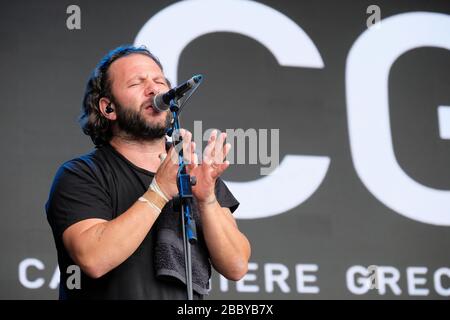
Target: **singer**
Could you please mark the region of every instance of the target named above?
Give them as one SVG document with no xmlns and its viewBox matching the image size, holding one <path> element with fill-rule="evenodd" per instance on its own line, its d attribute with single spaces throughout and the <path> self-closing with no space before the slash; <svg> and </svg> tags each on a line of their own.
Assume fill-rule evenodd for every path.
<svg viewBox="0 0 450 320">
<path fill-rule="evenodd" d="M 178 194 L 176 176 L 178 167 L 176 150 L 167 143 L 165 134 L 171 123 L 172 115 L 167 111 L 159 112 L 154 106 L 154 96 L 169 91 L 170 85 L 157 58 L 147 48 L 127 46 L 114 49 L 101 60 L 88 81 L 83 101 L 80 122 L 83 132 L 91 137 L 96 150 L 63 164 L 56 173 L 46 205 L 47 218 L 53 233 L 61 275 L 59 299 L 186 299 L 186 291 L 180 214 L 174 211 L 172 198 Z M 193 189 L 193 211 L 196 224 L 198 241 L 192 248 L 192 280 L 195 299 L 203 299 L 208 292 L 212 266 L 229 280 L 239 280 L 246 272 L 251 249 L 248 240 L 239 230 L 232 213 L 240 205 L 219 176 L 230 166 L 225 158 L 230 148 L 225 142 L 226 136 L 213 131 L 199 163 L 191 133 L 182 129 L 184 157 L 188 160 L 188 173 L 198 179 Z M 72 286 L 73 276 L 66 269 L 72 265 L 79 266 L 81 276 L 78 287 Z"/>
</svg>

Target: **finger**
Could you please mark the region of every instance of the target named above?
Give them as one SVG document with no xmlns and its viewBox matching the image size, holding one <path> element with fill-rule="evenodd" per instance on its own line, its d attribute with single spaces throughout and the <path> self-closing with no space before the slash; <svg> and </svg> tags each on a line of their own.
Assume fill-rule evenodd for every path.
<svg viewBox="0 0 450 320">
<path fill-rule="evenodd" d="M 191 143 L 192 137 L 192 135 L 187 129 L 183 135 L 183 158 L 186 164 L 190 164 L 192 159 Z"/>
<path fill-rule="evenodd" d="M 191 142 L 190 149 L 190 157 L 191 161 L 188 165 L 188 169 L 189 171 L 194 169 L 197 166 L 198 162 L 198 158 L 195 152 L 195 142 Z"/>
<path fill-rule="evenodd" d="M 217 137 L 218 131 L 217 129 L 213 129 L 210 135 L 208 143 L 210 141 L 215 141 Z"/>
<path fill-rule="evenodd" d="M 224 147 L 223 157 L 222 161 L 223 160 L 224 162 L 231 149 L 231 145 L 230 143 L 226 143 Z"/>
<path fill-rule="evenodd" d="M 211 156 L 214 157 L 215 153 L 215 146 L 217 142 L 217 138 L 219 134 L 219 131 L 217 130 L 213 130 L 210 136 L 210 138 L 208 142 L 209 145 L 210 143 L 211 149 Z"/>
<path fill-rule="evenodd" d="M 172 145 L 169 150 L 167 156 L 164 160 L 162 164 L 170 163 L 173 165 L 178 165 L 178 153 L 175 147 Z"/>
<path fill-rule="evenodd" d="M 191 147 L 191 155 L 193 164 L 196 165 L 198 164 L 198 157 L 196 153 L 196 143 L 193 141 L 192 140 Z"/>
<path fill-rule="evenodd" d="M 175 143 L 177 146 L 180 143 L 183 138 L 184 134 L 185 136 L 186 130 L 184 129 L 175 129 L 172 135 L 172 139 Z"/>
<path fill-rule="evenodd" d="M 179 158 L 178 158 L 180 154 L 183 150 L 183 136 L 185 136 L 186 132 L 186 130 L 184 129 L 176 129 L 173 134 L 172 137 L 173 137 L 174 151 L 176 155 L 176 161 L 177 165 L 179 162 Z"/>
<path fill-rule="evenodd" d="M 179 135 L 184 138 L 185 133 L 186 135 L 186 130 L 182 128 L 179 130 Z"/>
<path fill-rule="evenodd" d="M 207 145 L 204 150 L 203 157 L 203 161 L 208 165 L 212 163 L 213 157 L 213 153 L 217 131 L 215 130 L 213 130 L 208 141 Z"/>
<path fill-rule="evenodd" d="M 198 156 L 195 152 L 193 158 L 194 165 L 194 168 L 198 166 L 199 165 L 199 161 Z"/>
<path fill-rule="evenodd" d="M 226 138 L 226 133 L 221 133 L 218 137 L 216 142 L 215 144 L 213 158 L 214 156 L 214 162 L 218 164 L 219 164 L 223 163 L 224 157 L 224 149 L 223 151 L 224 145 L 224 141 Z"/>
</svg>

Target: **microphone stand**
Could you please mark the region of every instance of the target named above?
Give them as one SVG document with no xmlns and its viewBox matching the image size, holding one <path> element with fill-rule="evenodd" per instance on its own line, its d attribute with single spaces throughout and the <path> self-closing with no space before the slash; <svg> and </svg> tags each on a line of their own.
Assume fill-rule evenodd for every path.
<svg viewBox="0 0 450 320">
<path fill-rule="evenodd" d="M 192 191 L 192 186 L 196 184 L 196 179 L 187 174 L 186 167 L 184 160 L 182 144 L 182 138 L 179 134 L 180 127 L 179 116 L 180 107 L 175 99 L 171 99 L 170 104 L 170 110 L 173 116 L 173 127 L 168 134 L 170 137 L 174 131 L 176 133 L 172 143 L 175 149 L 179 146 L 180 150 L 178 153 L 179 168 L 177 174 L 177 185 L 179 193 L 177 197 L 174 197 L 174 209 L 180 213 L 183 237 L 185 268 L 187 295 L 188 300 L 193 300 L 192 275 L 192 269 L 191 246 L 195 244 L 197 240 L 196 227 L 193 216 L 192 207 L 193 196 Z"/>
</svg>

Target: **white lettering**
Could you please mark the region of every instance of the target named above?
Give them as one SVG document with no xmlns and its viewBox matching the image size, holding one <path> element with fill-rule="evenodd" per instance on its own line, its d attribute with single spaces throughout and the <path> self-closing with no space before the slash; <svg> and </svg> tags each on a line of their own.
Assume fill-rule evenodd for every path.
<svg viewBox="0 0 450 320">
<path fill-rule="evenodd" d="M 43 278 L 37 278 L 33 280 L 29 279 L 27 274 L 29 267 L 33 267 L 39 270 L 44 270 L 44 265 L 40 260 L 33 258 L 27 258 L 20 262 L 18 270 L 20 283 L 25 287 L 31 289 L 36 289 L 42 287 L 44 283 L 45 282 Z"/>
<path fill-rule="evenodd" d="M 266 263 L 264 267 L 265 287 L 267 292 L 274 292 L 274 284 L 276 283 L 281 290 L 281 291 L 285 293 L 289 293 L 290 289 L 286 281 L 289 276 L 289 269 L 285 265 L 277 263 Z"/>
<path fill-rule="evenodd" d="M 315 286 L 307 286 L 306 283 L 313 283 L 317 281 L 317 277 L 314 275 L 306 275 L 305 272 L 316 272 L 318 269 L 318 265 L 314 264 L 297 264 L 296 267 L 297 290 L 300 293 L 309 293 L 316 294 L 320 292 L 319 287 Z"/>
<path fill-rule="evenodd" d="M 443 287 L 442 282 L 442 278 L 444 275 L 450 278 L 450 268 L 446 268 L 444 267 L 437 270 L 436 271 L 434 275 L 434 284 L 436 292 L 442 296 L 450 296 L 450 287 L 446 288 Z"/>
</svg>

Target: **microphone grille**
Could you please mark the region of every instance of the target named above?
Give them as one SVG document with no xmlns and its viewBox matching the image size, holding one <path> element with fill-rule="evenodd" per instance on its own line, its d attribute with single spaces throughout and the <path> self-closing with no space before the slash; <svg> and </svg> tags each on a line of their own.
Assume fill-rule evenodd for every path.
<svg viewBox="0 0 450 320">
<path fill-rule="evenodd" d="M 163 94 L 158 94 L 154 96 L 153 101 L 153 105 L 154 109 L 160 112 L 163 112 L 168 110 L 170 106 L 164 102 L 163 98 Z"/>
</svg>

